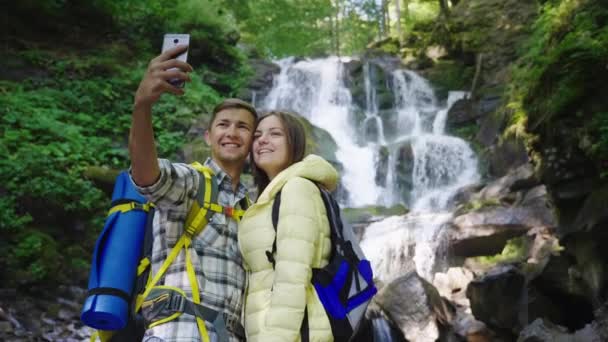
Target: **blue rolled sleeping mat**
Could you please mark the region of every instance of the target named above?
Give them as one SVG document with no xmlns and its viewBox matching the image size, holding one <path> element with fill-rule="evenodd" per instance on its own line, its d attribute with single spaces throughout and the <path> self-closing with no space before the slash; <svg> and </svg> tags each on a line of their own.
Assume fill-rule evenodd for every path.
<svg viewBox="0 0 608 342">
<path fill-rule="evenodd" d="M 147 220 L 153 216 L 140 208 L 146 203 L 146 199 L 137 192 L 127 172 L 123 171 L 117 177 L 112 196 L 112 207 L 123 203 L 135 202 L 136 209 L 124 212 L 118 211 L 114 212 L 107 217 L 103 230 L 97 240 L 93 255 L 89 277 L 88 292 L 81 314 L 81 319 L 84 324 L 99 330 L 119 330 L 125 327 L 128 321 L 132 295 L 137 273 L 137 269 L 141 256 Z"/>
</svg>

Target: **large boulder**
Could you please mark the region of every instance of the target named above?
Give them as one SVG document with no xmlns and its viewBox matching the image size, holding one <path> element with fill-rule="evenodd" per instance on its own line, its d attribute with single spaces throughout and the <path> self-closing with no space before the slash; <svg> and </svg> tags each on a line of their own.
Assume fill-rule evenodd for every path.
<svg viewBox="0 0 608 342">
<path fill-rule="evenodd" d="M 432 285 L 414 272 L 410 272 L 406 275 L 396 279 L 382 289 L 374 299 L 377 304 L 400 329 L 408 341 L 417 342 L 434 342 L 440 337 L 440 325 L 448 325 L 453 316 L 453 308 L 443 299 Z"/>
<path fill-rule="evenodd" d="M 535 176 L 533 168 L 530 164 L 524 164 L 517 168 L 512 170 L 502 177 L 487 184 L 480 192 L 479 200 L 502 199 L 511 193 L 523 189 L 530 188 L 539 184 L 538 180 Z"/>
<path fill-rule="evenodd" d="M 602 340 L 600 334 L 594 330 L 592 326 L 588 326 L 573 333 L 569 333 L 568 329 L 565 327 L 553 324 L 552 322 L 541 318 L 538 318 L 529 325 L 524 328 L 518 337 L 517 342 L 557 341 L 580 342 L 601 342 Z"/>
<path fill-rule="evenodd" d="M 501 252 L 507 241 L 515 237 L 523 235 L 533 227 L 546 226 L 553 227 L 556 223 L 552 213 L 526 206 L 516 207 L 496 207 L 466 214 L 456 217 L 452 223 L 449 236 L 451 250 L 454 255 L 466 257 L 467 256 L 493 255 Z"/>
<path fill-rule="evenodd" d="M 280 66 L 274 63 L 261 59 L 250 59 L 249 63 L 254 73 L 246 86 L 242 88 L 238 96 L 240 98 L 251 103 L 256 106 L 259 105 L 259 100 L 265 98 L 270 91 L 273 85 L 273 80 L 276 75 L 280 73 Z"/>
<path fill-rule="evenodd" d="M 519 304 L 524 296 L 525 290 L 525 276 L 515 268 L 510 266 L 504 266 L 495 268 L 482 277 L 469 283 L 466 292 L 467 298 L 470 300 L 472 313 L 478 319 L 492 327 L 515 332 L 520 325 L 520 317 L 522 308 Z"/>
</svg>

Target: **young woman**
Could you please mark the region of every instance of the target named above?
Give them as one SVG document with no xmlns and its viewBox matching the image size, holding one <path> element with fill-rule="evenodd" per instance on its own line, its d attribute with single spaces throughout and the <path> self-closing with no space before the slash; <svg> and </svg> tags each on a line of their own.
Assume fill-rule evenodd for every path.
<svg viewBox="0 0 608 342">
<path fill-rule="evenodd" d="M 296 117 L 288 113 L 273 111 L 260 118 L 255 132 L 252 150 L 253 170 L 259 195 L 256 203 L 249 208 L 240 223 L 238 238 L 249 280 L 246 292 L 245 313 L 245 326 L 248 342 L 265 341 L 300 341 L 300 331 L 306 313 L 309 341 L 333 341 L 329 320 L 311 284 L 311 269 L 326 266 L 331 252 L 329 223 L 318 186 L 322 186 L 331 191 L 335 189 L 338 178 L 337 171 L 324 159 L 315 155 L 304 156 L 306 144 L 304 129 Z M 271 216 L 274 199 L 280 191 L 281 195 L 277 232 L 273 226 Z M 276 234 L 276 253 L 272 253 Z"/>
</svg>

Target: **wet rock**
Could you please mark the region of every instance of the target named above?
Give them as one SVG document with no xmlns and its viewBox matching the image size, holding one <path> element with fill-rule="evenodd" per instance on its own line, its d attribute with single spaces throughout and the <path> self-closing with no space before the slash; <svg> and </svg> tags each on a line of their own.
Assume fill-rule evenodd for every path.
<svg viewBox="0 0 608 342">
<path fill-rule="evenodd" d="M 522 189 L 530 188 L 539 184 L 539 183 L 534 174 L 534 170 L 530 164 L 525 164 L 512 170 L 504 176 L 490 183 L 483 188 L 480 193 L 480 199 L 485 200 L 502 197 L 514 191 Z"/>
<path fill-rule="evenodd" d="M 556 225 L 554 214 L 548 208 L 542 209 L 526 207 L 495 207 L 476 212 L 468 213 L 455 218 L 449 232 L 450 246 L 451 250 L 454 255 L 467 257 L 468 256 L 490 255 L 499 254 L 508 240 L 524 234 L 533 227 L 542 226 L 552 227 Z"/>
<path fill-rule="evenodd" d="M 9 333 L 13 331 L 13 327 L 11 323 L 7 321 L 0 321 L 0 333 Z"/>
<path fill-rule="evenodd" d="M 545 320 L 539 318 L 523 329 L 516 342 L 558 341 L 581 342 L 601 342 L 600 336 L 590 326 L 580 330 L 572 334 L 568 332 L 567 328 L 554 324 L 549 321 Z"/>
<path fill-rule="evenodd" d="M 518 303 L 520 303 L 525 289 L 525 278 L 523 274 L 515 268 L 511 266 L 506 266 L 502 267 L 497 267 L 482 277 L 471 282 L 466 291 L 467 298 L 470 300 L 472 312 L 476 318 L 489 325 L 496 328 L 510 330 L 515 329 L 520 323 L 520 308 Z"/>
<path fill-rule="evenodd" d="M 406 275 L 398 278 L 383 288 L 380 292 L 374 299 L 379 306 L 400 329 L 408 341 L 417 342 L 430 341 L 435 341 L 439 336 L 441 324 L 448 325 L 453 316 L 453 308 L 442 298 L 434 287 L 414 272 L 411 272 Z M 407 298 L 407 305 L 404 305 L 403 298 Z"/>
<path fill-rule="evenodd" d="M 238 95 L 238 97 L 255 105 L 259 105 L 258 101 L 266 96 L 272 88 L 274 77 L 280 73 L 280 66 L 274 63 L 261 59 L 252 59 L 249 61 L 254 74 L 250 80 L 248 85 L 243 88 Z"/>
<path fill-rule="evenodd" d="M 469 342 L 493 342 L 498 341 L 494 333 L 487 326 L 487 325 L 480 321 L 475 319 L 471 313 L 470 308 L 458 307 L 455 317 L 452 322 L 452 328 L 455 334 Z"/>
<path fill-rule="evenodd" d="M 452 302 L 465 307 L 469 307 L 470 304 L 465 292 L 468 285 L 473 279 L 474 275 L 471 271 L 464 268 L 456 267 L 452 267 L 445 273 L 436 273 L 433 284 L 437 289 L 440 295 L 448 299 Z"/>
<path fill-rule="evenodd" d="M 74 319 L 78 318 L 78 316 L 73 310 L 65 309 L 60 309 L 58 313 L 58 318 L 59 318 L 65 321 L 69 321 L 70 319 Z"/>
<path fill-rule="evenodd" d="M 526 148 L 522 140 L 510 137 L 500 141 L 496 145 L 492 145 L 482 157 L 487 160 L 489 176 L 498 177 L 505 175 L 511 169 L 528 163 L 529 159 Z M 476 138 L 483 144 L 489 144 L 494 141 L 491 136 L 490 138 L 491 133 L 481 130 Z"/>
<path fill-rule="evenodd" d="M 608 185 L 604 186 L 594 190 L 585 200 L 580 210 L 579 211 L 570 231 L 576 229 L 589 232 L 597 225 L 603 222 L 608 222 Z"/>
<path fill-rule="evenodd" d="M 456 101 L 449 110 L 448 113 L 446 125 L 448 127 L 455 127 L 468 124 L 473 123 L 479 118 L 480 114 L 474 107 L 474 102 L 470 99 L 465 98 Z"/>
</svg>

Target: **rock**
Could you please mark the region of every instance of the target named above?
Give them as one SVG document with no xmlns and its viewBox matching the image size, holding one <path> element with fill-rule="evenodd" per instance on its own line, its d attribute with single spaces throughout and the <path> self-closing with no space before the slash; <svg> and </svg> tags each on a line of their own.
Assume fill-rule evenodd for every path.
<svg viewBox="0 0 608 342">
<path fill-rule="evenodd" d="M 575 229 L 589 232 L 597 225 L 603 222 L 608 222 L 608 185 L 604 185 L 603 187 L 596 189 L 586 198 L 579 211 L 574 223 L 569 231 L 571 231 Z"/>
<path fill-rule="evenodd" d="M 60 297 L 57 298 L 57 303 L 58 303 L 69 308 L 70 309 L 77 312 L 82 308 L 82 302 L 78 302 L 70 300 L 65 299 Z"/>
<path fill-rule="evenodd" d="M 575 233 L 564 238 L 559 242 L 565 249 L 559 255 L 551 257 L 540 275 L 533 280 L 532 285 L 541 290 L 554 301 L 556 305 L 560 306 L 568 319 L 562 322 L 552 321 L 565 326 L 572 330 L 581 328 L 593 320 L 593 309 L 601 303 L 608 285 L 608 266 L 605 261 L 606 257 L 605 238 L 588 233 Z"/>
<path fill-rule="evenodd" d="M 69 321 L 71 319 L 76 318 L 79 316 L 73 312 L 73 311 L 65 309 L 60 309 L 58 313 L 58 317 L 63 320 L 65 321 Z"/>
<path fill-rule="evenodd" d="M 352 224 L 369 223 L 374 222 L 389 216 L 398 216 L 407 214 L 409 210 L 405 206 L 398 204 L 391 207 L 377 206 L 373 205 L 357 208 L 344 208 L 342 211 L 343 215 L 343 219 Z"/>
<path fill-rule="evenodd" d="M 584 197 L 592 192 L 597 186 L 597 181 L 593 179 L 589 178 L 579 178 L 568 181 L 561 182 L 552 186 L 551 189 L 553 196 L 560 200 L 568 200 L 579 199 Z"/>
<path fill-rule="evenodd" d="M 601 337 L 603 341 L 608 341 L 608 300 L 603 305 L 594 312 L 595 320 L 592 324 L 594 330 L 598 332 Z"/>
<path fill-rule="evenodd" d="M 471 212 L 457 217 L 453 220 L 449 231 L 450 247 L 453 254 L 459 256 L 466 256 L 493 255 L 501 252 L 504 246 L 508 240 L 524 234 L 533 227 L 542 226 L 552 227 L 556 226 L 556 219 L 552 211 L 547 208 L 515 207 L 495 207 L 475 212 Z"/>
<path fill-rule="evenodd" d="M 464 268 L 454 267 L 450 267 L 446 273 L 436 273 L 433 283 L 441 296 L 448 299 L 452 302 L 467 308 L 470 306 L 469 301 L 465 294 L 468 284 L 473 280 L 474 276 L 472 272 Z"/>
<path fill-rule="evenodd" d="M 516 138 L 509 137 L 488 148 L 487 152 L 482 155 L 488 164 L 488 172 L 490 176 L 497 177 L 505 175 L 508 171 L 521 165 L 523 165 L 529 162 L 528 154 L 523 141 Z M 482 127 L 476 139 L 483 144 L 490 144 L 492 141 L 491 132 L 487 133 Z M 486 138 L 484 134 L 489 135 Z"/>
<path fill-rule="evenodd" d="M 11 323 L 7 321 L 0 321 L 0 333 L 10 333 L 13 331 L 13 327 Z"/>
<path fill-rule="evenodd" d="M 544 270 L 550 259 L 553 256 L 559 255 L 559 253 L 564 248 L 560 246 L 558 238 L 554 234 L 554 229 L 547 227 L 536 227 L 526 233 L 531 240 L 528 252 L 526 274 L 527 279 L 533 279 Z"/>
<path fill-rule="evenodd" d="M 472 313 L 476 318 L 487 324 L 491 327 L 513 331 L 519 326 L 520 306 L 525 287 L 525 278 L 523 274 L 515 268 L 511 266 L 502 266 L 494 269 L 482 277 L 471 282 L 466 291 L 467 298 L 470 300 Z"/>
<path fill-rule="evenodd" d="M 455 317 L 452 322 L 452 326 L 454 333 L 470 342 L 474 341 L 477 342 L 485 342 L 496 341 L 494 334 L 483 322 L 476 320 L 468 308 L 461 307 L 457 309 Z"/>
<path fill-rule="evenodd" d="M 184 161 L 188 163 L 192 162 L 197 161 L 203 162 L 208 157 L 211 155 L 211 151 L 209 147 L 205 142 L 203 138 L 197 138 L 192 141 L 186 144 L 182 148 L 182 153 L 184 157 Z"/>
<path fill-rule="evenodd" d="M 0 288 L 0 298 L 15 298 L 15 297 L 17 294 L 17 290 L 13 288 Z"/>
<path fill-rule="evenodd" d="M 535 177 L 533 169 L 530 164 L 524 164 L 510 171 L 502 177 L 490 183 L 483 188 L 480 193 L 480 199 L 485 200 L 500 198 L 514 191 L 532 187 L 539 184 L 538 180 Z"/>
<path fill-rule="evenodd" d="M 249 63 L 254 73 L 247 86 L 244 87 L 239 94 L 238 97 L 257 106 L 259 105 L 258 101 L 266 96 L 272 87 L 275 75 L 279 74 L 281 70 L 279 65 L 262 59 L 250 59 Z"/>
<path fill-rule="evenodd" d="M 484 185 L 480 183 L 477 183 L 460 188 L 452 198 L 451 198 L 449 207 L 456 207 L 472 201 L 477 197 L 479 197 L 475 195 L 482 189 Z"/>
<path fill-rule="evenodd" d="M 554 324 L 549 321 L 539 318 L 534 321 L 523 329 L 516 342 L 558 341 L 579 342 L 601 342 L 600 336 L 591 329 L 593 328 L 585 328 L 573 334 L 569 333 L 567 328 Z"/>
<path fill-rule="evenodd" d="M 500 112 L 488 112 L 483 114 L 479 120 L 479 129 L 475 136 L 475 140 L 483 146 L 489 147 L 496 143 L 498 138 L 499 138 L 505 123 L 504 117 L 504 113 Z M 484 102 L 481 102 L 477 105 L 482 106 Z"/>
<path fill-rule="evenodd" d="M 479 118 L 480 114 L 474 107 L 474 102 L 470 99 L 464 98 L 457 101 L 450 107 L 447 118 L 446 127 L 456 127 L 468 124 L 473 123 Z"/>
<path fill-rule="evenodd" d="M 374 299 L 391 320 L 398 326 L 408 341 L 416 342 L 435 341 L 439 336 L 439 328 L 441 324 L 448 325 L 453 316 L 453 310 L 446 301 L 442 299 L 435 288 L 414 272 L 411 272 L 406 275 L 398 278 L 383 288 L 380 292 Z M 406 303 L 402 300 L 407 297 Z"/>
</svg>

